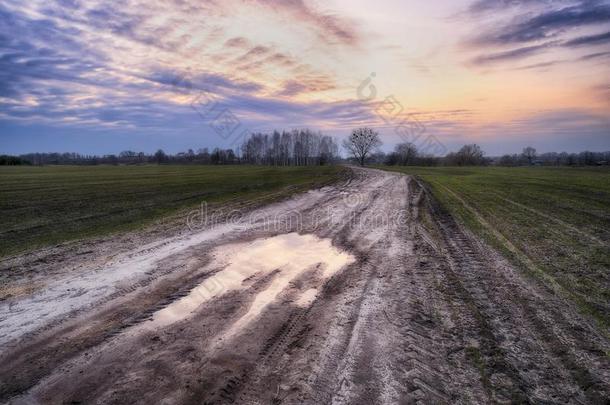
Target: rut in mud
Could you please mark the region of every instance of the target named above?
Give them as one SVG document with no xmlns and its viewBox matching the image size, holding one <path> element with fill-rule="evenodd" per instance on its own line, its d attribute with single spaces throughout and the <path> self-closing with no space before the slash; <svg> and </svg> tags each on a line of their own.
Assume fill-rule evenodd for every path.
<svg viewBox="0 0 610 405">
<path fill-rule="evenodd" d="M 145 249 L 83 263 L 61 272 L 55 267 L 39 292 L 0 303 L 0 401 L 16 403 L 194 403 L 292 404 L 501 403 L 603 403 L 610 396 L 609 345 L 607 338 L 576 312 L 572 306 L 522 274 L 462 228 L 440 208 L 421 184 L 408 176 L 355 168 L 350 180 L 253 211 L 232 221 L 197 229 L 150 244 Z M 50 266 L 61 267 L 62 259 L 58 257 Z"/>
</svg>

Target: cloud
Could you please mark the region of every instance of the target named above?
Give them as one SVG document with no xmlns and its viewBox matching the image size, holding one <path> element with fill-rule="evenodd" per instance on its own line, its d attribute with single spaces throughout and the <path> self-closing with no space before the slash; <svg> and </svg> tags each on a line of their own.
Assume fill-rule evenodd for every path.
<svg viewBox="0 0 610 405">
<path fill-rule="evenodd" d="M 286 54 L 282 53 L 276 52 L 264 59 L 263 62 L 265 64 L 269 64 L 290 67 L 294 66 L 298 63 L 295 59 Z"/>
<path fill-rule="evenodd" d="M 144 16 L 126 12 L 119 8 L 110 6 L 99 6 L 96 8 L 85 11 L 85 18 L 89 26 L 99 29 L 108 30 L 116 34 L 134 37 L 136 28 L 140 26 L 144 19 Z"/>
<path fill-rule="evenodd" d="M 548 48 L 555 43 L 545 43 L 545 44 L 523 47 L 505 51 L 479 56 L 473 59 L 472 63 L 476 65 L 484 65 L 515 60 L 521 59 L 540 53 L 540 51 Z"/>
<path fill-rule="evenodd" d="M 585 46 L 598 45 L 610 43 L 610 32 L 606 32 L 606 33 L 594 35 L 580 37 L 567 41 L 562 45 L 566 46 Z"/>
<path fill-rule="evenodd" d="M 192 97 L 198 89 L 206 89 L 214 94 L 240 117 L 256 125 L 272 122 L 303 126 L 311 124 L 335 122 L 346 125 L 367 115 L 367 108 L 349 101 L 331 102 L 297 102 L 288 98 L 281 99 L 256 95 L 263 87 L 259 84 L 237 78 L 230 73 L 199 72 L 194 73 L 168 68 L 154 68 L 142 66 L 132 71 L 122 69 L 101 53 L 95 55 L 85 46 L 71 39 L 72 31 L 60 27 L 52 21 L 33 21 L 20 14 L 0 13 L 6 22 L 0 30 L 0 96 L 10 98 L 2 104 L 1 119 L 27 123 L 37 122 L 53 126 L 89 127 L 93 128 L 116 127 L 135 130 L 141 128 L 175 131 L 204 125 L 188 105 L 162 99 L 162 93 L 186 91 Z M 250 47 L 245 55 L 292 68 L 299 67 L 297 61 L 287 55 L 267 47 Z M 334 86 L 332 80 L 323 75 L 295 76 L 307 91 L 320 91 Z M 57 43 L 45 43 L 40 33 L 58 38 Z M 81 32 L 73 37 L 80 38 Z"/>
<path fill-rule="evenodd" d="M 470 58 L 470 64 L 476 66 L 509 63 L 551 52 L 558 49 L 585 48 L 603 45 L 610 43 L 610 32 L 592 33 L 599 27 L 608 27 L 610 23 L 610 5 L 607 1 L 593 0 L 530 0 L 526 1 L 500 0 L 478 0 L 468 8 L 466 13 L 469 23 L 476 23 L 475 35 L 465 40 L 466 49 L 475 51 L 478 55 Z M 518 70 L 551 66 L 550 62 L 540 62 Z M 585 61 L 587 58 L 573 58 L 574 61 Z M 580 34 L 575 36 L 575 32 Z"/>
<path fill-rule="evenodd" d="M 229 64 L 234 67 L 241 73 L 247 73 L 255 77 L 267 77 L 271 76 L 271 71 L 275 74 L 283 74 L 291 76 L 306 74 L 316 74 L 310 65 L 300 62 L 300 60 L 287 53 L 277 51 L 276 48 L 258 45 L 245 50 L 245 52 L 231 59 Z"/>
<path fill-rule="evenodd" d="M 284 82 L 281 91 L 277 94 L 280 96 L 294 96 L 303 93 L 312 93 L 325 91 L 335 89 L 336 85 L 332 78 L 324 76 L 319 76 L 315 77 L 302 77 Z"/>
<path fill-rule="evenodd" d="M 586 149 L 601 150 L 610 150 L 610 139 L 608 135 L 610 128 L 610 122 L 607 117 L 602 114 L 575 108 L 565 109 L 539 111 L 532 113 L 525 113 L 515 118 L 486 124 L 477 124 L 470 121 L 437 118 L 422 116 L 420 121 L 426 128 L 426 133 L 433 134 L 450 149 L 456 150 L 465 143 L 476 143 L 482 146 L 486 153 L 491 156 L 519 152 L 524 146 L 531 144 L 541 151 L 581 151 Z"/>
<path fill-rule="evenodd" d="M 269 47 L 265 46 L 258 45 L 258 46 L 253 47 L 241 56 L 239 58 L 240 62 L 241 61 L 247 62 L 260 57 L 268 54 L 271 50 Z"/>
<path fill-rule="evenodd" d="M 242 48 L 242 49 L 246 48 L 250 45 L 250 41 L 247 39 L 243 37 L 235 37 L 228 39 L 224 44 L 225 47 L 236 48 Z"/>
<path fill-rule="evenodd" d="M 468 7 L 468 13 L 476 14 L 500 11 L 513 8 L 521 8 L 535 6 L 548 6 L 552 4 L 566 3 L 570 3 L 570 0 L 477 0 Z"/>
<path fill-rule="evenodd" d="M 515 70 L 540 70 L 554 66 L 555 66 L 563 62 L 561 61 L 547 61 L 549 62 L 544 62 L 528 65 L 515 68 Z"/>
<path fill-rule="evenodd" d="M 582 60 L 589 60 L 602 58 L 606 57 L 610 57 L 610 51 L 608 52 L 601 52 L 590 54 L 585 55 L 579 58 Z"/>
<path fill-rule="evenodd" d="M 263 88 L 260 84 L 245 81 L 228 76 L 216 73 L 202 73 L 194 74 L 177 72 L 169 70 L 160 70 L 154 72 L 149 75 L 141 77 L 147 80 L 164 85 L 175 87 L 181 87 L 187 89 L 213 91 L 217 92 L 223 90 L 228 90 L 248 92 L 257 92 Z"/>
<path fill-rule="evenodd" d="M 319 37 L 324 41 L 333 44 L 337 44 L 353 46 L 357 46 L 361 38 L 353 23 L 337 15 L 323 12 L 312 6 L 307 4 L 302 0 L 253 0 L 262 5 L 270 7 L 280 12 L 286 12 L 292 15 L 294 21 L 307 22 L 319 33 Z"/>
<path fill-rule="evenodd" d="M 58 81 L 70 83 L 87 83 L 95 80 L 93 76 L 85 77 L 87 73 L 104 66 L 104 57 L 99 52 L 90 49 L 74 39 L 80 32 L 72 28 L 59 27 L 54 21 L 47 19 L 32 19 L 28 17 L 9 13 L 7 10 L 0 8 L 0 75 L 0 96 L 20 98 L 24 95 L 36 89 L 41 81 Z M 51 47 L 38 39 L 42 38 L 53 38 L 55 46 Z"/>
<path fill-rule="evenodd" d="M 474 39 L 474 43 L 484 45 L 503 45 L 551 39 L 571 29 L 610 22 L 610 5 L 588 1 L 584 1 L 577 5 L 553 10 L 547 10 L 535 15 L 527 14 L 518 17 L 508 23 L 482 33 Z"/>
<path fill-rule="evenodd" d="M 174 0 L 169 3 L 151 3 L 150 7 L 141 8 L 134 2 L 127 0 L 119 8 L 100 1 L 57 0 L 48 2 L 34 0 L 26 6 L 15 1 L 0 6 L 0 98 L 2 119 L 28 120 L 63 125 L 122 125 L 126 128 L 157 127 L 176 128 L 175 117 L 191 111 L 184 103 L 185 93 L 204 89 L 214 94 L 244 116 L 249 116 L 248 108 L 253 108 L 254 114 L 269 117 L 285 114 L 309 116 L 331 114 L 324 103 L 303 104 L 289 98 L 304 92 L 314 93 L 337 87 L 330 74 L 320 71 L 281 50 L 282 42 L 261 44 L 244 35 L 228 35 L 222 19 L 231 17 L 231 7 L 243 6 L 242 0 L 223 2 Z M 302 1 L 266 2 L 243 0 L 261 7 L 263 13 L 280 13 L 288 16 L 294 24 L 304 25 L 326 39 L 320 43 L 352 45 L 357 35 L 352 27 L 344 27 L 344 19 L 322 12 Z M 279 92 L 267 72 L 280 75 L 275 84 L 285 83 Z M 183 58 L 194 57 L 193 68 L 187 68 L 189 61 Z M 223 50 L 224 58 L 219 57 L 218 46 Z M 211 63 L 201 63 L 202 56 L 208 59 Z M 252 80 L 260 77 L 260 83 Z"/>
</svg>

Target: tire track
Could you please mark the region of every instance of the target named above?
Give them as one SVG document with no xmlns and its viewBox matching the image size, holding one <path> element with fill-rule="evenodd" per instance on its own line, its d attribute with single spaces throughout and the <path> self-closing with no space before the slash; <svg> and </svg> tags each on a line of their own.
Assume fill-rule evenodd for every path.
<svg viewBox="0 0 610 405">
<path fill-rule="evenodd" d="M 604 344 L 597 339 L 592 340 L 584 336 L 578 338 L 570 337 L 564 333 L 557 335 L 557 331 L 573 331 L 569 321 L 552 308 L 553 304 L 563 307 L 566 303 L 559 303 L 555 297 L 544 298 L 530 288 L 524 287 L 522 278 L 516 273 L 503 274 L 482 252 L 461 229 L 454 219 L 443 213 L 437 205 L 430 208 L 435 214 L 441 232 L 447 265 L 446 270 L 463 291 L 465 301 L 470 302 L 479 322 L 480 336 L 485 336 L 482 354 L 487 370 L 483 375 L 494 399 L 502 395 L 505 399 L 537 401 L 543 399 L 571 403 L 597 403 L 609 394 L 608 383 L 603 383 L 607 368 L 585 360 L 592 352 L 580 349 L 579 341 L 585 340 L 593 347 Z M 502 370 L 502 376 L 508 384 L 498 391 L 499 384 L 493 379 L 495 370 Z M 580 324 L 588 324 L 583 319 Z"/>
<path fill-rule="evenodd" d="M 293 223 L 282 232 L 301 231 L 332 240 L 334 246 L 350 252 L 357 260 L 328 279 L 320 278 L 313 268 L 280 293 L 251 324 L 234 334 L 226 332 L 248 312 L 258 293 L 266 290 L 272 276 L 256 278 L 223 296 L 209 301 L 186 319 L 161 329 L 122 338 L 115 337 L 121 330 L 149 318 L 153 313 L 186 294 L 210 274 L 183 267 L 193 258 L 201 258 L 204 247 L 277 235 L 261 226 L 239 235 L 230 234 L 217 241 L 168 257 L 164 264 L 138 281 L 118 289 L 98 309 L 118 324 L 103 331 L 77 324 L 95 318 L 95 313 L 87 310 L 74 314 L 72 332 L 50 327 L 59 343 L 55 346 L 37 337 L 40 348 L 48 354 L 40 361 L 34 356 L 25 362 L 0 369 L 0 375 L 15 374 L 24 380 L 23 388 L 32 387 L 21 400 L 72 401 L 113 403 L 162 401 L 179 404 L 330 404 L 577 403 L 603 403 L 609 396 L 608 342 L 569 305 L 517 271 L 448 216 L 421 183 L 404 176 L 377 171 L 354 169 L 354 174 L 343 183 L 281 205 L 308 218 L 301 229 Z M 376 222 L 375 214 L 406 213 L 404 222 Z M 307 308 L 294 299 L 312 287 L 318 291 L 315 299 Z M 85 352 L 82 339 L 87 339 L 94 361 Z M 38 367 L 47 367 L 42 373 L 26 376 Z M 277 206 L 268 206 L 263 212 L 273 213 Z"/>
</svg>

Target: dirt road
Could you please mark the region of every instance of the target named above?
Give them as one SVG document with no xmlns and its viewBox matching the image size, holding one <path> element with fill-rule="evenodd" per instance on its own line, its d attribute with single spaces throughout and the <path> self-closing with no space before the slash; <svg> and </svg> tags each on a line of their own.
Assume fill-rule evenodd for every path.
<svg viewBox="0 0 610 405">
<path fill-rule="evenodd" d="M 413 178 L 379 171 L 355 169 L 351 178 L 341 184 L 312 191 L 266 207 L 215 217 L 204 209 L 189 216 L 188 227 L 172 236 L 151 238 L 144 247 L 132 248 L 135 240 L 112 239 L 62 252 L 14 259 L 1 265 L 22 276 L 30 269 L 31 292 L 15 279 L 15 297 L 0 302 L 0 402 L 29 403 L 301 404 L 504 403 L 605 403 L 610 396 L 609 340 L 559 296 L 524 275 L 455 223 Z"/>
</svg>

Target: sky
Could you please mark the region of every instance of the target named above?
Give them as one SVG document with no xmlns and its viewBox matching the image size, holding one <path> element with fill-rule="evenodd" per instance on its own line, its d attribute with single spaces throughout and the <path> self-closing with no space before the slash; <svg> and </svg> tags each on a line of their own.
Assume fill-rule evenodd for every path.
<svg viewBox="0 0 610 405">
<path fill-rule="evenodd" d="M 331 0 L 327 1 L 291 0 L 123 0 L 119 2 L 91 0 L 3 0 L 0 4 L 0 153 L 57 152 L 108 154 L 128 150 L 152 152 L 159 148 L 171 153 L 206 147 L 238 147 L 247 133 L 308 128 L 342 139 L 358 126 L 374 127 L 380 134 L 387 152 L 398 142 L 410 141 L 426 152 L 441 155 L 468 143 L 478 143 L 488 155 L 516 153 L 529 144 L 541 151 L 610 151 L 610 0 L 437 0 Z"/>
</svg>

